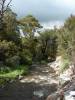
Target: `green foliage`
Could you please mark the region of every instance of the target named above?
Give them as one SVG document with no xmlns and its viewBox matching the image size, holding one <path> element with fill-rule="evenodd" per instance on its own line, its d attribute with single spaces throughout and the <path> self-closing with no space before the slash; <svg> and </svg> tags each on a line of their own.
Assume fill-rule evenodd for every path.
<svg viewBox="0 0 75 100">
<path fill-rule="evenodd" d="M 0 86 L 3 86 L 12 80 L 17 78 L 22 75 L 25 75 L 29 73 L 29 66 L 27 65 L 18 65 L 20 66 L 16 66 L 13 68 L 5 66 L 0 67 Z"/>
<path fill-rule="evenodd" d="M 66 21 L 64 25 L 64 27 L 70 30 L 70 31 L 74 31 L 75 29 L 74 25 L 75 27 L 75 16 L 73 15 L 71 15 Z"/>
<path fill-rule="evenodd" d="M 37 45 L 37 53 L 38 57 L 42 57 L 39 59 L 46 59 L 50 58 L 50 60 L 54 59 L 55 61 L 57 50 L 57 45 L 55 31 L 53 30 L 47 30 L 41 33 L 40 34 L 39 39 L 38 37 L 39 41 Z"/>
<path fill-rule="evenodd" d="M 15 68 L 11 69 L 13 68 L 7 67 L 5 67 L 7 66 L 0 68 L 0 78 L 6 78 L 10 79 L 15 78 L 18 76 L 27 74 L 28 72 L 28 66 L 24 65 L 19 65 L 21 66 L 15 66 Z"/>
<path fill-rule="evenodd" d="M 24 26 L 22 28 L 25 33 L 29 33 L 26 35 L 31 38 L 32 37 L 34 37 L 34 32 L 35 32 L 37 28 L 41 28 L 41 26 L 39 22 L 34 16 L 30 15 L 26 16 L 25 18 L 23 18 L 17 22 L 21 25 L 19 26 Z"/>
<path fill-rule="evenodd" d="M 1 39 L 0 44 L 0 66 L 1 68 L 0 73 L 0 77 L 9 78 L 13 78 L 24 73 L 28 72 L 27 69 L 28 71 L 28 66 L 26 67 L 21 66 L 24 65 L 31 65 L 33 61 L 37 61 L 37 62 L 39 61 L 44 64 L 49 58 L 49 61 L 54 60 L 55 60 L 57 51 L 57 42 L 56 40 L 57 38 L 55 33 L 57 32 L 54 30 L 47 30 L 43 32 L 39 33 L 39 37 L 35 37 L 35 33 L 38 28 L 41 28 L 41 25 L 40 25 L 38 20 L 33 16 L 29 15 L 24 18 L 20 19 L 22 20 L 17 21 L 16 16 L 16 15 L 11 9 L 7 9 L 7 10 L 4 14 L 3 20 L 5 27 L 3 28 L 4 30 L 2 33 L 0 30 L 0 41 Z M 22 28 L 24 33 L 26 33 L 24 38 L 19 36 L 21 35 L 19 33 L 18 27 L 20 27 Z M 6 67 L 6 66 L 10 66 L 8 67 Z M 4 66 L 5 66 L 4 68 L 3 66 Z"/>
<path fill-rule="evenodd" d="M 65 23 L 63 28 L 60 29 L 58 33 L 58 40 L 59 48 L 58 48 L 60 52 L 60 54 L 61 54 L 67 58 L 70 59 L 70 60 L 74 65 L 75 61 L 75 16 L 71 15 L 72 16 L 68 18 Z"/>
<path fill-rule="evenodd" d="M 26 16 L 25 18 L 22 18 L 21 20 L 18 21 L 19 24 L 22 27 L 23 30 L 26 34 L 25 34 L 25 38 L 22 38 L 22 44 L 24 48 L 24 50 L 23 50 L 23 54 L 24 52 L 27 52 L 26 49 L 28 50 L 28 53 L 27 54 L 28 54 L 28 56 L 27 55 L 22 57 L 22 58 L 26 58 L 26 59 L 32 59 L 32 60 L 35 59 L 35 56 L 36 56 L 36 46 L 37 46 L 37 39 L 34 34 L 35 34 L 35 32 L 37 28 L 41 28 L 41 25 L 39 24 L 39 21 L 34 16 L 31 15 Z M 31 55 L 30 57 L 29 55 Z M 25 48 L 27 48 L 25 49 Z M 26 56 L 27 56 L 27 57 Z M 30 62 L 30 61 L 29 62 Z"/>
<path fill-rule="evenodd" d="M 35 59 L 36 53 L 36 48 L 38 41 L 36 37 L 30 38 L 28 37 L 24 37 L 26 38 L 22 38 L 22 41 L 23 49 L 28 50 L 30 57 L 30 58 Z"/>
<path fill-rule="evenodd" d="M 62 29 L 60 29 L 58 33 L 58 51 L 60 52 L 60 56 L 61 55 L 68 58 L 69 56 L 70 58 L 71 50 L 71 35 L 70 37 L 71 33 L 68 29 L 64 28 Z"/>
<path fill-rule="evenodd" d="M 19 62 L 18 53 L 18 49 L 16 45 L 14 44 L 16 43 L 10 42 L 3 40 L 4 41 L 0 41 L 0 61 L 1 61 L 5 64 L 13 66 L 12 65 L 16 66 L 14 65 L 18 63 L 16 62 Z"/>
<path fill-rule="evenodd" d="M 6 40 L 15 42 L 16 44 L 20 43 L 20 35 L 17 30 L 17 22 L 16 15 L 13 11 L 12 13 L 12 10 L 8 8 L 6 12 L 4 13 L 3 22 L 5 26 L 3 26 L 4 31 L 2 33 L 0 30 L 0 39 L 2 40 Z"/>
<path fill-rule="evenodd" d="M 32 55 L 28 49 L 22 49 L 22 51 L 20 53 L 20 63 L 23 64 L 30 64 L 28 65 L 32 64 Z"/>
<path fill-rule="evenodd" d="M 15 55 L 16 56 L 11 57 L 6 59 L 5 63 L 7 66 L 16 67 L 14 66 L 19 66 L 20 62 L 20 57 Z"/>
<path fill-rule="evenodd" d="M 33 58 L 31 59 L 36 61 L 37 60 L 41 61 L 39 60 L 48 60 L 48 57 L 50 61 L 53 60 L 55 60 L 57 51 L 57 43 L 56 39 L 55 30 L 47 30 L 41 33 L 38 34 L 40 34 L 39 37 L 35 37 L 31 38 L 26 36 L 25 38 L 22 38 L 22 45 L 23 47 L 22 52 L 23 54 L 21 54 L 21 57 L 23 55 L 23 56 L 22 59 L 23 57 L 26 58 L 27 55 L 26 54 L 31 54 L 30 58 Z M 25 57 L 24 56 L 24 52 L 26 52 L 26 48 L 28 52 L 28 53 L 25 54 Z"/>
<path fill-rule="evenodd" d="M 69 68 L 70 62 L 68 59 L 63 59 L 62 63 L 60 67 L 60 72 L 63 72 Z"/>
<path fill-rule="evenodd" d="M 11 33 L 16 31 L 17 25 L 17 21 L 16 17 L 17 15 L 13 12 L 12 11 L 12 10 L 8 8 L 6 12 L 4 14 L 4 22 L 6 25 L 5 29 L 7 33 Z"/>
</svg>

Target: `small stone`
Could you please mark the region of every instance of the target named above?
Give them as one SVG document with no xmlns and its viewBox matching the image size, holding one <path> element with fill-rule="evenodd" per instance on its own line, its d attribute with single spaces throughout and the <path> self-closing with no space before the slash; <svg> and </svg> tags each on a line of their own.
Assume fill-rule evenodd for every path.
<svg viewBox="0 0 75 100">
<path fill-rule="evenodd" d="M 43 91 L 39 90 L 40 91 L 35 91 L 33 92 L 34 96 L 38 96 L 40 98 L 44 96 L 44 95 Z"/>
</svg>

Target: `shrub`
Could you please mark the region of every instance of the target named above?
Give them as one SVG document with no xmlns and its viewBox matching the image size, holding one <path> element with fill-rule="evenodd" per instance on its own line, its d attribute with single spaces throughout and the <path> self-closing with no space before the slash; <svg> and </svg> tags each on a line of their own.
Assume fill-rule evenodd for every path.
<svg viewBox="0 0 75 100">
<path fill-rule="evenodd" d="M 20 75 L 24 75 L 28 73 L 29 71 L 28 66 L 22 65 L 18 65 L 20 66 L 15 66 L 15 68 L 10 68 L 6 66 L 6 67 L 1 70 L 0 71 L 0 78 L 1 78 L 5 79 L 3 78 L 7 79 L 5 78 L 10 79 L 15 78 L 19 76 Z"/>
<path fill-rule="evenodd" d="M 60 67 L 61 67 L 60 70 L 62 72 L 63 72 L 69 68 L 69 65 L 70 63 L 68 59 L 64 59 Z"/>
<path fill-rule="evenodd" d="M 2 63 L 6 64 L 11 66 L 9 67 L 17 65 L 18 63 L 19 65 L 19 59 L 20 59 L 18 55 L 19 51 L 17 45 L 16 47 L 15 43 L 11 42 L 12 41 L 9 42 L 5 40 L 1 41 L 0 42 L 0 62 L 4 62 Z"/>
<path fill-rule="evenodd" d="M 20 60 L 21 64 L 32 64 L 32 55 L 28 49 L 23 49 L 20 53 L 20 57 L 21 59 Z"/>
<path fill-rule="evenodd" d="M 43 60 L 48 60 L 48 58 L 50 58 L 50 62 L 51 61 L 56 59 L 57 48 L 58 44 L 57 46 L 57 40 L 56 42 L 57 38 L 55 34 L 55 31 L 53 30 L 47 30 L 45 31 L 40 33 L 40 36 L 38 38 L 38 43 L 36 47 L 37 47 L 37 51 L 36 49 L 37 53 L 37 58 Z"/>
<path fill-rule="evenodd" d="M 13 66 L 11 67 L 19 66 L 20 62 L 20 57 L 18 56 L 15 56 L 11 57 L 5 60 L 7 61 L 5 62 L 7 66 Z"/>
</svg>

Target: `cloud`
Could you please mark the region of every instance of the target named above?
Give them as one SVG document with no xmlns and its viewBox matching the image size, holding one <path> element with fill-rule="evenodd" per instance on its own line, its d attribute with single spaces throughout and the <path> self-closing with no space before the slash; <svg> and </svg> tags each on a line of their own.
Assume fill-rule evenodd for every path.
<svg viewBox="0 0 75 100">
<path fill-rule="evenodd" d="M 63 26 L 64 24 L 64 22 L 62 21 L 52 21 L 48 22 L 42 22 L 41 24 L 43 27 L 43 29 L 54 29 L 54 27 L 59 28 Z"/>
<path fill-rule="evenodd" d="M 12 8 L 18 15 L 18 17 L 22 17 L 27 15 L 30 14 L 31 14 L 38 18 L 40 22 L 56 21 L 59 20 L 59 21 L 63 21 L 69 16 L 71 16 L 69 15 L 75 12 L 75 0 L 13 0 L 12 3 Z"/>
</svg>

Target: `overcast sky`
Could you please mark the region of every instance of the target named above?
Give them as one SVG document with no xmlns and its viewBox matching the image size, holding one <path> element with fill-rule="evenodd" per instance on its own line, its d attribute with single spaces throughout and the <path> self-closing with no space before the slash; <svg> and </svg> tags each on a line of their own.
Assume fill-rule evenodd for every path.
<svg viewBox="0 0 75 100">
<path fill-rule="evenodd" d="M 22 17 L 27 15 L 30 14 L 31 14 L 38 18 L 39 21 L 43 23 L 45 22 L 45 23 L 49 24 L 49 22 L 58 22 L 56 23 L 63 22 L 68 16 L 69 18 L 70 14 L 74 14 L 75 12 L 75 0 L 12 0 L 12 7 L 14 11 L 18 14 L 18 17 Z"/>
</svg>

